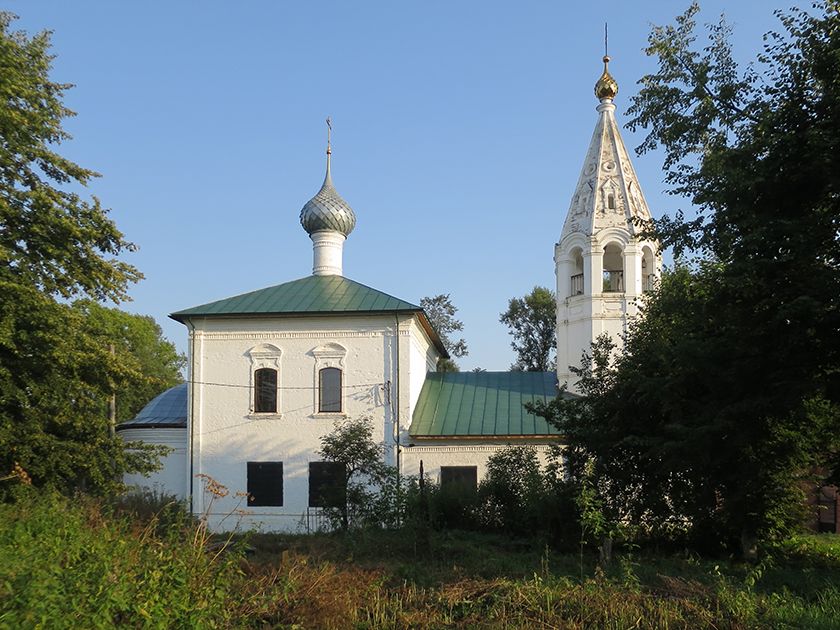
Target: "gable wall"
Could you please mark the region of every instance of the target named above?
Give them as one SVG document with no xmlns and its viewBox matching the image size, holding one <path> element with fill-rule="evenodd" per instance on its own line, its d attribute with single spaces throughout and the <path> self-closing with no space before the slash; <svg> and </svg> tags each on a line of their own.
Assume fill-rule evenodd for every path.
<svg viewBox="0 0 840 630">
<path fill-rule="evenodd" d="M 215 529 L 232 529 L 239 520 L 241 525 L 266 530 L 304 531 L 314 526 L 313 510 L 308 510 L 308 463 L 319 460 L 320 438 L 332 430 L 337 420 L 367 416 L 373 419 L 376 440 L 386 443 L 386 462 L 396 464 L 394 415 L 399 402 L 399 419 L 406 430 L 428 366 L 437 353 L 412 316 L 387 314 L 365 316 L 217 319 L 194 320 L 195 331 L 190 339 L 191 398 L 192 471 L 184 471 L 193 488 L 193 512 L 199 514 L 208 513 Z M 284 507 L 247 507 L 242 497 L 233 496 L 247 489 L 247 465 L 249 461 L 283 461 Z M 279 369 L 278 414 L 253 413 L 252 370 L 263 366 Z M 318 414 L 318 369 L 328 364 L 343 369 L 343 409 L 341 414 Z M 201 474 L 208 475 L 229 489 L 229 496 L 215 499 L 202 490 Z M 250 514 L 224 518 L 238 508 L 247 508 Z M 399 319 L 399 352 L 393 334 Z M 343 356 L 327 356 L 339 349 L 344 349 Z M 398 356 L 402 378 L 397 378 L 396 363 Z"/>
</svg>

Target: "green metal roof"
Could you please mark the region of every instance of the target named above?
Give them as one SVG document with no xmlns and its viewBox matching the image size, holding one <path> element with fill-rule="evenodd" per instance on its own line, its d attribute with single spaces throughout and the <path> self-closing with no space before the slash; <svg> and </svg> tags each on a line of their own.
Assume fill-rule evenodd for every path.
<svg viewBox="0 0 840 630">
<path fill-rule="evenodd" d="M 491 437 L 560 435 L 560 431 L 541 418 L 530 413 L 524 408 L 524 403 L 539 400 L 548 402 L 557 396 L 556 374 L 552 372 L 452 372 L 428 374 L 415 408 L 409 434 L 414 437 Z"/>
<path fill-rule="evenodd" d="M 344 277 L 336 275 L 311 276 L 172 313 L 170 317 L 179 321 L 194 316 L 209 316 L 294 314 L 396 312 L 422 312 L 422 308 Z"/>
<path fill-rule="evenodd" d="M 449 357 L 437 333 L 432 327 L 422 308 L 342 276 L 335 275 L 311 276 L 172 313 L 170 317 L 182 323 L 191 317 L 232 317 L 262 315 L 267 316 L 372 313 L 417 313 L 422 326 L 442 356 Z"/>
</svg>

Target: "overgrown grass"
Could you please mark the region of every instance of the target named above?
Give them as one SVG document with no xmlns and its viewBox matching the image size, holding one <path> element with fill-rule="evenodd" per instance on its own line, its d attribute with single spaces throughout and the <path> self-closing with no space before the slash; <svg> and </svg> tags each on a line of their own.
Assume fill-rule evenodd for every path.
<svg viewBox="0 0 840 630">
<path fill-rule="evenodd" d="M 195 627 L 222 626 L 234 620 L 228 603 L 228 591 L 239 579 L 241 571 L 233 555 L 211 554 L 205 551 L 201 533 L 193 528 L 174 529 L 163 535 L 156 533 L 156 518 L 142 526 L 124 517 L 119 517 L 92 500 L 82 497 L 70 500 L 47 494 L 12 504 L 0 505 L 0 626 L 8 628 L 102 628 L 118 626 Z"/>
<path fill-rule="evenodd" d="M 433 533 L 428 545 L 418 546 L 411 530 L 311 536 L 251 535 L 246 542 L 255 551 L 247 555 L 226 540 L 208 539 L 191 519 L 177 517 L 168 502 L 158 501 L 166 522 L 136 506 L 108 507 L 87 499 L 68 500 L 46 495 L 0 507 L 0 628 L 72 628 L 151 627 L 184 628 L 541 628 L 837 628 L 840 611 L 840 538 L 832 536 L 802 536 L 780 547 L 773 560 L 754 566 L 690 555 L 618 550 L 615 562 L 604 571 L 597 566 L 594 555 L 558 554 L 544 546 L 498 536 L 456 532 Z"/>
</svg>

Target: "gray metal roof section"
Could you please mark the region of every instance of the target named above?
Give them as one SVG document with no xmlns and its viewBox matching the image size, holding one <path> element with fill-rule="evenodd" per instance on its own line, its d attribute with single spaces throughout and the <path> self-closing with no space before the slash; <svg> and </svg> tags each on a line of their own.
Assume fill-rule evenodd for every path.
<svg viewBox="0 0 840 630">
<path fill-rule="evenodd" d="M 133 428 L 187 428 L 187 417 L 188 383 L 182 383 L 171 388 L 160 394 L 151 401 L 132 419 L 118 425 L 117 430 Z"/>
<path fill-rule="evenodd" d="M 356 223 L 356 216 L 352 209 L 337 192 L 331 179 L 330 166 L 330 151 L 328 148 L 327 159 L 327 167 L 325 179 L 321 188 L 312 199 L 305 204 L 300 213 L 300 223 L 308 234 L 320 231 L 335 231 L 347 236 L 352 232 Z"/>
<path fill-rule="evenodd" d="M 547 403 L 556 397 L 558 392 L 556 374 L 552 372 L 457 372 L 457 373 L 428 373 L 415 408 L 409 433 L 412 437 L 423 438 L 459 437 L 490 438 L 560 436 L 560 431 L 544 419 L 528 412 L 523 405 L 527 402 L 542 401 Z"/>
</svg>

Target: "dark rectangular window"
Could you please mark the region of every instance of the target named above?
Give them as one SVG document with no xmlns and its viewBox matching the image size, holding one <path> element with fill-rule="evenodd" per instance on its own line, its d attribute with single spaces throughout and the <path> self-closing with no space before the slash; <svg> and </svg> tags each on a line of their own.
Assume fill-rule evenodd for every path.
<svg viewBox="0 0 840 630">
<path fill-rule="evenodd" d="M 247 462 L 247 482 L 248 506 L 283 506 L 283 462 Z"/>
<path fill-rule="evenodd" d="M 468 489 L 475 490 L 477 487 L 477 466 L 442 466 L 440 476 L 441 487 L 445 487 L 458 485 Z"/>
<path fill-rule="evenodd" d="M 277 370 L 266 368 L 255 370 L 254 377 L 255 390 L 254 395 L 254 411 L 258 413 L 277 413 Z"/>
<path fill-rule="evenodd" d="M 326 413 L 336 413 L 342 411 L 341 388 L 342 390 L 342 373 L 340 369 L 336 368 L 322 368 L 319 373 L 319 412 Z"/>
<path fill-rule="evenodd" d="M 337 462 L 310 462 L 309 467 L 309 507 L 341 507 L 345 501 L 345 465 Z"/>
</svg>

